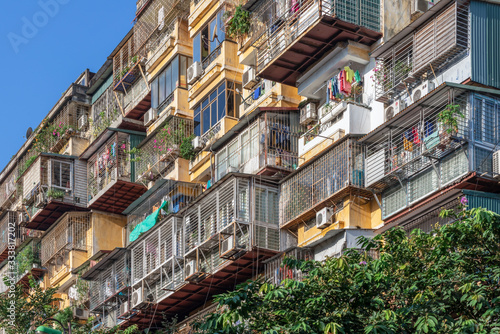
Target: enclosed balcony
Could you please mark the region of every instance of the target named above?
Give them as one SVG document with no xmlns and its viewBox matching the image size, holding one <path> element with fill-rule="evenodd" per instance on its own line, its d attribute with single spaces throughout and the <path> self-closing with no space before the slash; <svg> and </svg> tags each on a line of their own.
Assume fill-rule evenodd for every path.
<svg viewBox="0 0 500 334">
<path fill-rule="evenodd" d="M 169 215 L 178 213 L 196 199 L 202 192 L 202 188 L 201 184 L 177 181 L 175 180 L 159 179 L 152 188 L 127 208 L 124 212 L 127 216 L 128 223 L 127 226 L 127 243 L 133 242 L 143 233 L 150 229 Z"/>
<path fill-rule="evenodd" d="M 29 240 L 35 238 L 39 238 L 43 235 L 42 231 L 28 229 L 20 226 L 20 222 L 19 217 L 22 213 L 11 211 L 5 211 L 0 219 L 0 263 L 5 260 L 8 256 L 8 246 L 12 243 L 15 248 L 20 247 L 24 243 Z"/>
<path fill-rule="evenodd" d="M 315 217 L 317 212 L 328 205 L 338 207 L 343 205 L 343 199 L 351 193 L 370 198 L 370 193 L 364 190 L 364 165 L 362 147 L 357 142 L 357 137 L 346 136 L 331 145 L 322 155 L 315 158 L 306 163 L 295 173 L 286 178 L 281 184 L 280 203 L 280 228 L 296 228 L 299 223 L 307 221 Z"/>
<path fill-rule="evenodd" d="M 20 176 L 23 186 L 23 193 L 22 193 L 24 216 L 22 223 L 28 228 L 33 229 L 45 230 L 51 226 L 63 213 L 73 210 L 73 211 L 86 210 L 87 205 L 86 184 L 86 164 L 75 157 L 55 154 L 42 153 L 31 162 L 29 166 L 25 161 L 24 165 L 29 167 Z"/>
<path fill-rule="evenodd" d="M 135 170 L 136 162 L 138 159 L 135 155 L 138 153 L 137 146 L 145 137 L 143 133 L 131 131 L 114 129 L 107 129 L 80 158 L 87 159 L 87 187 L 88 193 L 87 195 L 89 208 L 114 213 L 121 213 L 133 202 L 143 194 L 146 190 L 145 186 L 134 182 L 136 178 Z"/>
<path fill-rule="evenodd" d="M 252 113 L 244 116 L 234 127 L 211 147 L 216 152 L 215 173 L 215 182 L 221 179 L 228 173 L 235 172 L 272 176 L 277 174 L 281 176 L 287 175 L 298 167 L 298 144 L 300 133 L 305 130 L 299 123 L 299 114 L 297 108 L 259 108 Z"/>
<path fill-rule="evenodd" d="M 168 175 L 175 166 L 175 162 L 178 158 L 185 159 L 191 158 L 185 155 L 186 153 L 180 151 L 181 144 L 193 134 L 193 120 L 177 117 L 173 117 L 162 126 L 164 127 L 159 127 L 157 132 L 149 136 L 145 142 L 141 143 L 138 147 L 139 152 L 137 154 L 135 182 L 139 182 L 146 185 L 151 182 Z"/>
<path fill-rule="evenodd" d="M 380 31 L 381 4 L 379 0 L 361 1 L 337 1 L 333 2 L 322 0 L 288 1 L 280 2 L 269 0 L 263 3 L 259 10 L 270 12 L 265 16 L 267 28 L 254 44 L 257 48 L 257 74 L 262 78 L 290 85 L 295 86 L 298 77 L 335 47 L 336 43 L 350 40 L 361 44 L 370 45 L 377 41 L 382 35 Z"/>
<path fill-rule="evenodd" d="M 227 177 L 204 193 L 196 201 L 180 212 L 182 219 L 172 216 L 143 235 L 130 246 L 132 250 L 132 291 L 141 291 L 145 301 L 131 306 L 138 312 L 128 321 L 141 325 L 162 320 L 157 316 L 148 311 L 147 302 L 154 303 L 160 314 L 173 315 L 187 315 L 190 311 L 201 305 L 214 294 L 223 292 L 234 287 L 235 283 L 251 278 L 262 269 L 262 261 L 276 254 L 279 248 L 278 188 L 275 184 L 266 183 L 253 176 L 240 175 Z"/>
<path fill-rule="evenodd" d="M 119 126 L 116 121 L 120 119 L 122 115 L 121 112 L 120 105 L 123 105 L 123 95 L 114 94 L 111 84 L 112 84 L 112 76 L 110 76 L 107 84 L 109 85 L 100 96 L 94 95 L 93 99 L 92 110 L 90 118 L 90 142 L 92 142 L 98 138 L 107 128 L 113 126 L 117 127 Z M 102 85 L 106 86 L 106 83 Z"/>
<path fill-rule="evenodd" d="M 128 314 L 128 306 L 130 298 L 130 278 L 131 272 L 130 255 L 128 250 L 124 248 L 116 248 L 88 270 L 81 278 L 88 280 L 90 285 L 89 292 L 89 310 L 94 313 L 100 315 L 102 320 L 101 325 L 109 328 L 119 324 Z"/>
<path fill-rule="evenodd" d="M 376 49 L 372 55 L 376 57 L 376 66 L 374 74 L 374 79 L 376 87 L 376 100 L 380 102 L 388 102 L 400 94 L 408 92 L 425 75 L 433 77 L 444 67 L 453 64 L 469 48 L 469 6 L 466 1 L 453 1 L 444 8 L 434 8 L 425 16 L 433 15 L 432 19 L 427 18 L 426 22 L 418 24 L 420 20 L 414 22 L 402 32 Z M 422 97 L 412 94 L 412 98 L 407 101 L 408 105 Z M 442 3 L 437 6 L 442 7 Z"/>
<path fill-rule="evenodd" d="M 449 83 L 445 83 L 361 139 L 366 149 L 365 169 L 365 185 L 374 191 L 382 193 L 382 218 L 385 219 L 405 208 L 410 207 L 435 192 L 460 182 L 469 174 L 475 172 L 479 175 L 492 178 L 493 174 L 492 153 L 496 150 L 495 146 L 498 135 L 495 126 L 498 116 L 494 109 L 498 107 L 500 91 Z"/>
<path fill-rule="evenodd" d="M 298 269 L 289 267 L 284 264 L 284 259 L 292 259 L 304 261 L 313 260 L 314 256 L 312 249 L 308 248 L 294 247 L 285 251 L 284 251 L 265 261 L 265 272 L 264 274 L 267 281 L 275 285 L 279 286 L 284 279 L 302 280 L 305 276 L 305 273 Z"/>
<path fill-rule="evenodd" d="M 8 209 L 16 200 L 18 195 L 16 182 L 16 178 L 15 161 L 9 163 L 13 170 L 7 174 L 0 185 L 0 208 Z"/>
<path fill-rule="evenodd" d="M 40 239 L 32 239 L 21 248 L 17 252 L 15 260 L 14 280 L 16 284 L 20 284 L 27 288 L 30 286 L 29 282 L 31 276 L 36 280 L 40 279 L 44 275 L 45 271 L 41 264 L 41 244 Z"/>
<path fill-rule="evenodd" d="M 41 242 L 41 264 L 48 269 L 50 285 L 54 286 L 73 270 L 83 264 L 90 256 L 92 252 L 93 238 L 92 230 L 91 213 L 81 212 L 71 212 L 66 214 L 51 228 L 46 232 Z"/>
</svg>

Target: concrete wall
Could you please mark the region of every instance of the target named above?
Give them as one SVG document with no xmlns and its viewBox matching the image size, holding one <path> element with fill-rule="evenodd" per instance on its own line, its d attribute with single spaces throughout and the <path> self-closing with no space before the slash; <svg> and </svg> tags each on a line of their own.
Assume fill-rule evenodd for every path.
<svg viewBox="0 0 500 334">
<path fill-rule="evenodd" d="M 100 212 L 93 212 L 92 217 L 92 236 L 93 240 L 92 245 L 93 245 L 92 253 L 89 257 L 94 255 L 101 250 L 112 250 L 118 247 L 124 247 L 124 231 L 127 221 L 126 217 L 124 216 L 108 214 Z"/>
<path fill-rule="evenodd" d="M 411 18 L 410 14 L 411 8 L 411 0 L 383 0 L 383 40 L 387 41 L 404 28 L 411 22 Z"/>
</svg>

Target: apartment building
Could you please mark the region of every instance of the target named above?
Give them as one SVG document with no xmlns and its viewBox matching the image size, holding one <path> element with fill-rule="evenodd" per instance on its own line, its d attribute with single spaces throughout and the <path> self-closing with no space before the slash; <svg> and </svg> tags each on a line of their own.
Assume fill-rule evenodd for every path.
<svg viewBox="0 0 500 334">
<path fill-rule="evenodd" d="M 500 5 L 478 0 L 402 1 L 247 0 L 243 2 L 204 0 L 185 2 L 174 0 L 139 0 L 131 14 L 134 24 L 96 73 L 86 70 L 67 90 L 0 175 L 0 273 L 6 273 L 7 235 L 13 223 L 19 265 L 15 281 L 26 284 L 30 273 L 46 287 L 59 286 L 60 308 L 73 307 L 80 316 L 95 315 L 95 328 L 137 325 L 142 329 L 160 325 L 164 318 L 179 317 L 178 333 L 189 333 L 192 323 L 213 310 L 212 296 L 233 289 L 237 283 L 261 276 L 278 285 L 286 276 L 301 279 L 301 272 L 285 270 L 280 266 L 283 256 L 318 260 L 341 255 L 348 249 L 361 249 L 357 237 L 371 237 L 394 226 L 429 231 L 436 225 L 451 222 L 438 216 L 441 208 L 456 209 L 465 203 L 471 207 L 484 207 L 499 212 L 500 139 L 497 127 L 500 115 L 500 75 L 496 58 L 500 40 L 485 32 L 500 28 Z M 231 25 L 234 17 L 243 13 L 248 18 L 245 30 L 235 32 Z M 9 289 L 0 282 L 0 293 Z"/>
</svg>

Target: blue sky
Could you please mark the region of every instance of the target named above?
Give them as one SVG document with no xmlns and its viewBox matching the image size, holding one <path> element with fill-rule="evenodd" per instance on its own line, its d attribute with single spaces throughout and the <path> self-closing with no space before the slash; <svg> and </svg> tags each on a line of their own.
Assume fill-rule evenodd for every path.
<svg viewBox="0 0 500 334">
<path fill-rule="evenodd" d="M 0 169 L 1 171 L 25 141 L 24 135 L 29 126 L 35 128 L 47 114 L 70 84 L 88 67 L 93 73 L 98 70 L 115 47 L 131 28 L 135 13 L 136 0 L 18 0 L 4 2 L 0 14 L 0 47 L 2 80 L 0 80 L 1 113 L 0 130 L 0 142 L 2 146 L 0 157 Z"/>
</svg>

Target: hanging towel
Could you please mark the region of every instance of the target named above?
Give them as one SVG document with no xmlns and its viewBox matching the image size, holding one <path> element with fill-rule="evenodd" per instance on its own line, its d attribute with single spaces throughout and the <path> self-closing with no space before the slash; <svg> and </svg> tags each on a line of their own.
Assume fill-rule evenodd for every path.
<svg viewBox="0 0 500 334">
<path fill-rule="evenodd" d="M 332 97 L 332 101 L 335 97 L 339 92 L 339 88 L 338 79 L 336 75 L 332 80 L 333 80 Z"/>
<path fill-rule="evenodd" d="M 419 136 L 418 129 L 415 125 L 413 128 L 412 126 L 412 133 L 413 139 L 413 143 L 418 145 L 421 142 Z"/>
<path fill-rule="evenodd" d="M 354 72 L 349 66 L 345 66 L 344 68 L 346 75 L 346 81 L 350 83 L 352 83 L 354 78 L 355 73 Z"/>
<path fill-rule="evenodd" d="M 413 149 L 413 143 L 409 140 L 405 138 L 403 138 L 403 142 L 404 150 L 406 151 L 410 151 L 410 153 Z"/>
<path fill-rule="evenodd" d="M 358 70 L 357 70 L 354 75 L 354 78 L 356 82 L 360 83 L 362 81 L 361 76 Z"/>
<path fill-rule="evenodd" d="M 339 83 L 339 92 L 342 93 L 344 92 L 345 80 L 345 72 L 340 70 L 338 79 Z"/>
<path fill-rule="evenodd" d="M 254 100 L 257 100 L 260 96 L 261 92 L 261 88 L 259 85 L 259 87 L 255 89 L 253 97 Z"/>
<path fill-rule="evenodd" d="M 435 127 L 433 123 L 429 121 L 425 121 L 425 137 L 430 136 L 435 131 Z"/>
</svg>

